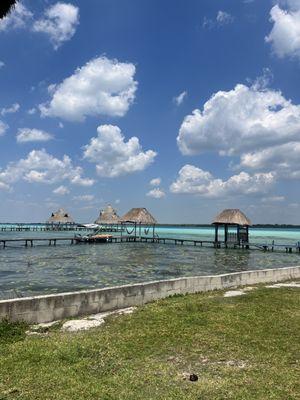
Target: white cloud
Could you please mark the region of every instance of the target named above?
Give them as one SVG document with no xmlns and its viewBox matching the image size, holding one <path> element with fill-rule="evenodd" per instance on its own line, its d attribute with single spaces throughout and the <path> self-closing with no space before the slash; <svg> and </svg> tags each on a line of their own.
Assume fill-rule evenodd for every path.
<svg viewBox="0 0 300 400">
<path fill-rule="evenodd" d="M 229 13 L 225 11 L 219 10 L 215 18 L 213 19 L 205 17 L 204 17 L 202 25 L 203 28 L 211 29 L 224 26 L 230 24 L 234 22 L 234 17 Z"/>
<path fill-rule="evenodd" d="M 260 200 L 264 203 L 275 203 L 282 202 L 286 199 L 285 198 L 284 196 L 270 196 L 268 197 L 264 197 Z"/>
<path fill-rule="evenodd" d="M 0 190 L 2 190 L 9 191 L 10 189 L 9 185 L 4 183 L 5 182 L 1 182 L 0 180 Z"/>
<path fill-rule="evenodd" d="M 62 195 L 62 196 L 70 193 L 70 191 L 66 186 L 62 185 L 58 187 L 53 190 L 53 193 L 57 195 Z"/>
<path fill-rule="evenodd" d="M 161 183 L 161 178 L 157 177 L 159 178 L 154 178 L 149 182 L 151 186 L 159 186 Z"/>
<path fill-rule="evenodd" d="M 218 179 L 213 177 L 211 173 L 191 165 L 186 164 L 180 171 L 177 180 L 171 184 L 170 189 L 172 193 L 180 193 L 197 194 L 204 197 L 215 198 L 225 197 L 239 195 L 250 195 L 267 192 L 275 182 L 275 176 L 271 173 L 259 173 L 252 175 L 245 172 L 240 173 L 231 177 L 227 180 Z"/>
<path fill-rule="evenodd" d="M 112 60 L 102 56 L 92 60 L 82 67 L 77 69 L 73 75 L 67 78 L 61 83 L 55 86 L 51 85 L 52 97 L 49 103 L 40 105 L 41 114 L 44 116 L 59 117 L 66 120 L 77 121 L 84 121 L 87 116 L 98 116 L 102 115 L 113 116 L 124 116 L 127 112 L 135 97 L 135 93 L 138 83 L 134 81 L 135 67 L 132 63 L 122 63 L 116 60 Z"/>
<path fill-rule="evenodd" d="M 6 31 L 12 29 L 16 29 L 25 28 L 29 20 L 32 18 L 33 14 L 20 2 L 18 2 L 13 10 L 4 18 L 0 20 L 0 32 L 2 31 Z"/>
<path fill-rule="evenodd" d="M 33 142 L 44 142 L 53 139 L 53 135 L 49 133 L 42 130 L 26 128 L 23 128 L 19 129 L 17 134 L 16 139 L 18 143 Z"/>
<path fill-rule="evenodd" d="M 0 61 L 0 69 L 4 67 L 5 65 L 6 64 L 2 61 Z"/>
<path fill-rule="evenodd" d="M 6 108 L 2 108 L 0 113 L 1 113 L 2 116 L 5 116 L 7 114 L 15 113 L 19 111 L 20 107 L 21 106 L 17 103 L 15 103 L 10 107 Z"/>
<path fill-rule="evenodd" d="M 217 14 L 216 20 L 219 25 L 226 25 L 232 23 L 234 21 L 234 17 L 229 13 L 221 10 L 219 10 Z"/>
<path fill-rule="evenodd" d="M 37 111 L 36 108 L 32 108 L 30 109 L 26 112 L 30 115 L 34 115 L 36 112 Z"/>
<path fill-rule="evenodd" d="M 149 197 L 153 197 L 151 198 L 159 199 L 165 197 L 165 192 L 159 188 L 155 188 L 151 190 L 147 193 L 148 198 Z"/>
<path fill-rule="evenodd" d="M 119 127 L 111 125 L 102 125 L 97 128 L 98 136 L 91 139 L 90 143 L 84 147 L 84 158 L 92 162 L 97 164 L 96 167 L 98 175 L 111 178 L 133 173 L 137 171 L 141 171 L 148 167 L 154 160 L 157 153 L 151 150 L 143 151 L 141 146 L 137 137 L 132 137 L 126 142 L 124 137 Z"/>
<path fill-rule="evenodd" d="M 79 196 L 75 196 L 74 195 L 73 200 L 81 202 L 90 202 L 94 200 L 95 198 L 95 196 L 93 195 L 77 195 Z"/>
<path fill-rule="evenodd" d="M 254 148 L 263 148 L 293 140 L 299 140 L 300 122 L 300 105 L 293 105 L 290 101 L 285 99 L 281 93 L 277 91 L 255 88 L 240 84 L 230 91 L 220 91 L 215 94 L 204 104 L 203 111 L 196 109 L 184 119 L 177 138 L 178 146 L 183 154 L 197 154 L 207 151 L 217 151 L 222 155 L 229 155 L 238 154 Z"/>
<path fill-rule="evenodd" d="M 270 11 L 271 18 L 270 18 L 273 23 L 272 29 L 269 35 L 265 38 L 266 42 L 271 43 L 273 51 L 278 57 L 283 58 L 287 56 L 300 58 L 300 0 L 288 0 L 284 2 L 287 6 L 287 9 L 282 9 L 277 3 Z"/>
<path fill-rule="evenodd" d="M 70 40 L 75 33 L 77 24 L 79 23 L 79 11 L 78 7 L 68 3 L 63 3 L 59 2 L 54 5 L 50 7 L 46 10 L 43 18 L 35 21 L 32 28 L 34 32 L 40 32 L 44 33 L 48 35 L 55 49 L 57 49 L 66 41 Z"/>
<path fill-rule="evenodd" d="M 183 102 L 187 95 L 187 91 L 184 91 L 182 92 L 177 96 L 173 98 L 174 103 L 178 106 L 180 106 Z"/>
<path fill-rule="evenodd" d="M 264 149 L 243 154 L 241 157 L 241 161 L 240 166 L 256 170 L 269 170 L 276 171 L 278 177 L 290 179 L 296 179 L 300 178 L 300 142 L 291 142 Z"/>
<path fill-rule="evenodd" d="M 0 136 L 3 136 L 7 130 L 8 129 L 8 125 L 2 121 L 0 119 Z"/>
<path fill-rule="evenodd" d="M 52 184 L 64 181 L 68 181 L 72 184 L 75 184 L 83 186 L 93 186 L 94 180 L 82 177 L 83 171 L 81 167 L 75 167 L 70 158 L 65 154 L 61 160 L 47 153 L 44 149 L 40 150 L 32 150 L 27 156 L 27 158 L 14 162 L 9 163 L 5 169 L 0 170 L 0 183 L 9 186 L 21 180 L 31 183 L 35 182 L 40 183 Z"/>
</svg>

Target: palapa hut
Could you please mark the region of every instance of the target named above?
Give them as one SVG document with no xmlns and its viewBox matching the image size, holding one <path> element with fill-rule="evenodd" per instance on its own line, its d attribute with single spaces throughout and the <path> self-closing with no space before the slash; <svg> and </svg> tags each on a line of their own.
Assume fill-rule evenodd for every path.
<svg viewBox="0 0 300 400">
<path fill-rule="evenodd" d="M 119 222 L 120 218 L 118 215 L 116 210 L 110 205 L 107 206 L 107 207 L 102 210 L 100 210 L 100 213 L 98 219 L 94 222 L 97 224 L 117 225 Z"/>
<path fill-rule="evenodd" d="M 249 226 L 251 225 L 251 221 L 247 218 L 243 212 L 238 209 L 225 209 L 219 214 L 215 218 L 213 222 L 215 226 L 215 244 L 218 245 L 219 241 L 219 227 L 224 225 L 224 242 L 226 246 L 229 243 L 240 244 L 249 242 Z M 229 227 L 234 228 L 235 232 L 229 232 Z"/>
<path fill-rule="evenodd" d="M 121 224 L 125 227 L 128 234 L 134 233 L 135 237 L 137 234 L 137 225 L 139 228 L 139 236 L 141 237 L 142 230 L 142 226 L 144 226 L 144 233 L 147 235 L 149 231 L 150 227 L 152 227 L 153 238 L 155 234 L 155 226 L 157 222 L 156 220 L 150 213 L 146 208 L 133 208 L 125 214 L 121 219 Z M 131 227 L 131 231 L 128 230 L 128 226 Z"/>
<path fill-rule="evenodd" d="M 59 210 L 51 214 L 51 217 L 48 219 L 46 223 L 51 224 L 73 224 L 75 223 L 73 219 L 65 209 L 61 208 Z"/>
</svg>

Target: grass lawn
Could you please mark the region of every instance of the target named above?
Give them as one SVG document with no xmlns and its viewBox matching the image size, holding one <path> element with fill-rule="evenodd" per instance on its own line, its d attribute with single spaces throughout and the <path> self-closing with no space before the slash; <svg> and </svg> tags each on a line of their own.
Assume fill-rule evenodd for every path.
<svg viewBox="0 0 300 400">
<path fill-rule="evenodd" d="M 103 326 L 81 333 L 63 333 L 58 330 L 50 331 L 46 337 L 25 336 L 26 324 L 10 324 L 4 321 L 0 325 L 0 399 L 45 400 L 83 400 L 127 400 L 230 399 L 274 399 L 287 400 L 300 398 L 300 291 L 296 288 L 267 289 L 261 287 L 245 295 L 232 298 L 223 298 L 223 292 L 211 292 L 197 295 L 177 296 L 156 302 L 140 308 L 134 314 L 109 318 Z M 183 378 L 192 373 L 197 374 L 199 378 L 196 383 Z"/>
</svg>

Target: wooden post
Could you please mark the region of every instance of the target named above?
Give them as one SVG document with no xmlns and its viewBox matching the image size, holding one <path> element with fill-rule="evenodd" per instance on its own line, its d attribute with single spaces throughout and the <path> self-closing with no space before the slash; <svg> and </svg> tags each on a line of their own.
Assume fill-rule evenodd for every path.
<svg viewBox="0 0 300 400">
<path fill-rule="evenodd" d="M 225 246 L 227 249 L 228 235 L 228 226 L 226 223 L 224 226 L 224 236 Z"/>
<path fill-rule="evenodd" d="M 248 245 L 249 241 L 249 227 L 247 224 L 246 229 L 246 238 L 247 242 L 246 249 L 249 249 L 249 243 Z"/>
<path fill-rule="evenodd" d="M 218 224 L 215 224 L 215 243 L 217 246 L 218 240 Z"/>
</svg>

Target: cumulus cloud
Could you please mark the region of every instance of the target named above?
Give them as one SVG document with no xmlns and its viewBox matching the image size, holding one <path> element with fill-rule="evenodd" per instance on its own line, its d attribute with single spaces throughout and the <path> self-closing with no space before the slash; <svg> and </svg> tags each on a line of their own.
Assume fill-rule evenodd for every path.
<svg viewBox="0 0 300 400">
<path fill-rule="evenodd" d="M 5 114 L 10 114 L 15 113 L 20 110 L 20 105 L 18 103 L 14 103 L 11 107 L 6 108 L 2 108 L 0 114 L 3 116 L 7 115 Z"/>
<path fill-rule="evenodd" d="M 27 25 L 28 21 L 32 19 L 33 15 L 21 2 L 18 2 L 14 8 L 7 16 L 0 20 L 0 32 L 2 31 L 6 31 L 14 29 L 18 29 L 25 28 Z"/>
<path fill-rule="evenodd" d="M 18 143 L 35 142 L 45 142 L 50 140 L 53 139 L 53 135 L 49 133 L 42 130 L 26 128 L 21 128 L 20 130 L 19 128 L 17 135 L 16 134 L 16 139 Z"/>
<path fill-rule="evenodd" d="M 70 193 L 70 191 L 66 186 L 62 185 L 58 187 L 53 190 L 53 193 L 57 195 L 61 195 L 62 196 Z"/>
<path fill-rule="evenodd" d="M 14 183 L 23 180 L 29 183 L 38 183 L 53 184 L 64 181 L 68 181 L 72 184 L 75 184 L 83 186 L 93 186 L 94 180 L 82 177 L 83 171 L 81 167 L 74 166 L 69 156 L 65 155 L 61 160 L 52 156 L 43 149 L 41 150 L 32 150 L 27 156 L 27 157 L 16 162 L 9 163 L 5 169 L 0 169 L 0 183 L 10 187 Z"/>
<path fill-rule="evenodd" d="M 148 198 L 149 197 L 153 197 L 151 198 L 159 199 L 165 197 L 165 192 L 159 188 L 155 188 L 151 190 L 147 193 Z"/>
<path fill-rule="evenodd" d="M 281 8 L 277 3 L 270 11 L 270 19 L 273 24 L 272 30 L 264 40 L 272 45 L 273 52 L 280 58 L 289 57 L 293 57 L 300 58 L 300 0 L 288 0 L 282 3 L 288 7 L 285 9 Z"/>
<path fill-rule="evenodd" d="M 177 96 L 173 98 L 173 102 L 178 106 L 180 106 L 183 102 L 187 95 L 187 91 L 184 91 L 182 92 Z"/>
<path fill-rule="evenodd" d="M 216 152 L 222 156 L 240 156 L 240 163 L 234 168 L 245 168 L 260 171 L 272 171 L 279 178 L 300 178 L 300 106 L 293 104 L 279 92 L 265 87 L 265 79 L 255 81 L 251 87 L 239 84 L 234 89 L 227 92 L 221 90 L 215 94 L 204 104 L 203 111 L 197 109 L 185 118 L 181 126 L 177 140 L 179 148 L 184 155 L 193 155 L 208 152 Z"/>
<path fill-rule="evenodd" d="M 250 87 L 240 84 L 228 92 L 220 91 L 215 94 L 204 104 L 203 111 L 197 109 L 185 118 L 181 126 L 177 140 L 178 146 L 183 154 L 197 154 L 207 151 L 217 151 L 222 155 L 229 155 L 238 154 L 254 148 L 263 148 L 299 138 L 300 124 L 300 105 L 294 105 L 278 91 Z"/>
<path fill-rule="evenodd" d="M 154 178 L 149 182 L 151 186 L 159 186 L 161 183 L 161 178 L 157 177 L 159 178 Z"/>
<path fill-rule="evenodd" d="M 300 179 L 300 142 L 290 142 L 284 144 L 264 149 L 243 154 L 241 157 L 241 161 L 240 166 L 256 170 L 269 170 L 276 171 L 278 177 L 290 179 Z"/>
<path fill-rule="evenodd" d="M 250 195 L 267 192 L 275 182 L 275 176 L 271 173 L 259 173 L 251 175 L 245 172 L 240 173 L 231 177 L 227 180 L 225 180 L 214 178 L 212 174 L 192 165 L 187 164 L 180 169 L 177 180 L 171 184 L 170 191 L 174 193 L 187 194 L 196 194 L 205 197 L 213 198 L 224 197 L 239 195 Z"/>
<path fill-rule="evenodd" d="M 72 76 L 65 79 L 62 83 L 55 85 L 50 85 L 50 94 L 52 94 L 52 98 L 49 103 L 40 105 L 41 114 L 44 116 L 59 117 L 66 120 L 75 121 L 84 121 L 87 116 L 100 116 L 102 115 L 120 117 L 125 115 L 134 100 L 137 83 L 134 79 L 135 71 L 135 66 L 130 63 L 122 63 L 116 60 L 112 60 L 102 56 L 92 60 L 82 67 L 77 69 Z"/>
<path fill-rule="evenodd" d="M 49 38 L 55 49 L 57 49 L 66 41 L 70 40 L 76 31 L 76 27 L 79 22 L 79 11 L 78 7 L 68 3 L 63 3 L 59 2 L 54 5 L 50 7 L 46 10 L 43 18 L 35 21 L 32 28 L 34 32 L 41 32 L 47 34 Z"/>
<path fill-rule="evenodd" d="M 84 158 L 91 162 L 96 163 L 96 169 L 99 176 L 112 178 L 133 173 L 137 171 L 141 171 L 148 167 L 154 160 L 157 153 L 152 150 L 148 150 L 144 152 L 137 137 L 132 137 L 126 142 L 124 137 L 119 127 L 111 125 L 102 125 L 97 128 L 98 136 L 92 138 L 89 144 L 84 147 Z"/>
<path fill-rule="evenodd" d="M 3 136 L 7 130 L 8 129 L 8 125 L 2 121 L 0 119 L 0 136 Z"/>
<path fill-rule="evenodd" d="M 5 65 L 6 64 L 2 61 L 0 61 L 0 69 L 2 69 Z"/>
</svg>

